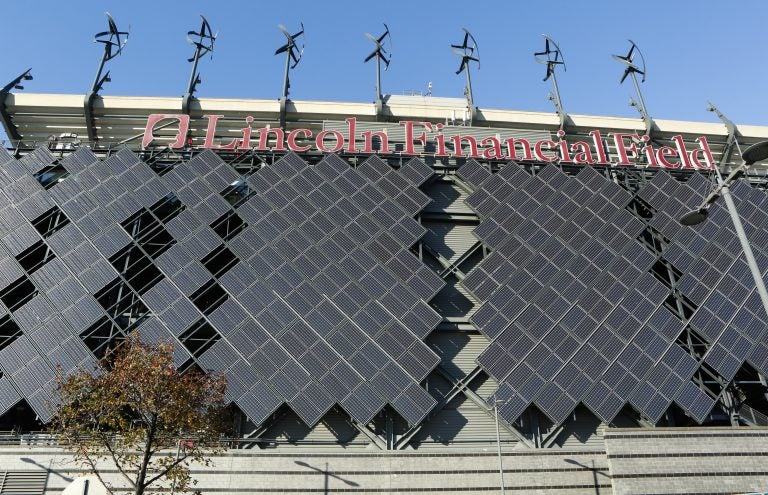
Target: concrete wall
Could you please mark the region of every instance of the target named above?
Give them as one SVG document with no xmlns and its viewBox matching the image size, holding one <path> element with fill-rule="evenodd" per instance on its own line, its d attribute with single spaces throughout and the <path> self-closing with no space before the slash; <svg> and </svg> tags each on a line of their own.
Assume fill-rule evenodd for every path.
<svg viewBox="0 0 768 495">
<path fill-rule="evenodd" d="M 609 429 L 605 431 L 604 438 L 615 495 L 642 494 L 728 494 L 758 492 L 768 492 L 768 428 L 743 427 L 739 428 L 668 428 L 646 429 Z"/>
<path fill-rule="evenodd" d="M 334 453 L 288 454 L 247 451 L 231 451 L 215 458 L 213 466 L 194 469 L 194 476 L 200 481 L 196 487 L 204 494 L 255 494 L 268 493 L 305 494 L 310 493 L 441 494 L 448 493 L 499 493 L 498 457 L 491 448 L 490 451 L 445 454 L 435 453 L 362 453 L 348 454 Z M 503 454 L 507 492 L 531 494 L 557 493 L 577 495 L 611 494 L 605 455 L 600 451 L 564 451 L 560 449 L 543 451 L 510 451 Z M 45 493 L 50 494 L 59 493 L 79 471 L 59 450 L 42 448 L 22 449 L 7 447 L 0 449 L 0 469 L 18 471 L 51 470 Z M 118 479 L 114 471 L 105 475 L 113 481 Z"/>
<path fill-rule="evenodd" d="M 605 450 L 596 449 L 594 441 L 581 448 L 570 447 L 528 450 L 519 445 L 503 452 L 506 492 L 526 494 L 618 495 L 641 494 L 730 494 L 768 491 L 768 428 L 736 428 L 607 428 L 603 434 Z M 265 452 L 261 450 L 232 450 L 215 457 L 212 467 L 194 467 L 192 475 L 200 481 L 196 488 L 204 494 L 316 493 L 433 494 L 455 493 L 470 494 L 499 493 L 498 457 L 493 446 L 467 450 L 387 452 L 370 449 L 346 451 L 339 447 L 334 450 L 303 452 L 298 448 Z M 58 494 L 76 476 L 83 473 L 60 449 L 48 446 L 0 446 L 0 473 L 47 473 L 45 488 L 37 493 Z M 105 476 L 111 481 L 119 481 L 117 472 L 108 469 Z"/>
</svg>

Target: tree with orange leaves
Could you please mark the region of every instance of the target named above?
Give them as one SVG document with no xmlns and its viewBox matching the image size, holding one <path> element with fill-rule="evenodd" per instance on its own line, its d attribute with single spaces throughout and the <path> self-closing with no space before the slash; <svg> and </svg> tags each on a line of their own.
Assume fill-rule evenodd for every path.
<svg viewBox="0 0 768 495">
<path fill-rule="evenodd" d="M 228 423 L 224 399 L 226 384 L 224 377 L 192 371 L 181 374 L 174 365 L 172 344 L 146 345 L 137 336 L 131 336 L 113 351 L 107 354 L 93 371 L 82 370 L 61 380 L 59 387 L 60 408 L 54 421 L 54 427 L 65 447 L 70 450 L 76 461 L 82 462 L 111 492 L 114 488 L 100 473 L 101 466 L 113 464 L 135 495 L 143 495 L 150 485 L 169 483 L 182 492 L 196 482 L 190 477 L 189 466 L 194 462 L 209 466 L 211 455 L 224 449 L 221 438 L 226 432 Z"/>
</svg>

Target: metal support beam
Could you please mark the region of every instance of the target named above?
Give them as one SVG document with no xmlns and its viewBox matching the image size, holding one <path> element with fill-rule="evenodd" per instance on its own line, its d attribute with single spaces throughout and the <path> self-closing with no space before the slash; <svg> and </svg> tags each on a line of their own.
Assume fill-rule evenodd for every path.
<svg viewBox="0 0 768 495">
<path fill-rule="evenodd" d="M 485 400 L 484 400 L 467 386 L 464 385 L 463 392 L 466 397 L 488 415 L 489 419 L 493 419 L 493 409 L 489 407 Z M 501 426 L 507 431 L 514 436 L 527 447 L 532 448 L 536 447 L 521 433 L 513 426 L 508 424 L 506 421 L 501 421 Z M 452 384 L 455 384 L 458 380 L 440 364 L 435 370 Z"/>
<path fill-rule="evenodd" d="M 548 434 L 543 437 L 541 444 L 541 448 L 548 448 L 552 446 L 564 429 L 562 422 L 552 429 Z"/>
<path fill-rule="evenodd" d="M 11 140 L 20 141 L 22 138 L 12 121 L 6 106 L 6 100 L 12 89 L 23 89 L 21 82 L 25 80 L 32 80 L 31 68 L 26 71 L 0 89 L 0 118 L 6 134 Z"/>
<path fill-rule="evenodd" d="M 381 450 L 388 450 L 386 441 L 381 439 L 381 437 L 371 430 L 367 426 L 360 423 L 352 419 L 350 421 L 353 426 L 364 435 L 371 440 L 372 444 L 379 448 Z"/>
<path fill-rule="evenodd" d="M 453 384 L 451 390 L 439 401 L 422 422 L 412 427 L 400 437 L 400 439 L 395 443 L 394 448 L 399 450 L 403 449 L 409 444 L 411 439 L 427 424 L 427 422 L 436 416 L 455 398 L 465 390 L 468 386 L 482 371 L 481 367 L 476 367 L 473 371 Z"/>
</svg>

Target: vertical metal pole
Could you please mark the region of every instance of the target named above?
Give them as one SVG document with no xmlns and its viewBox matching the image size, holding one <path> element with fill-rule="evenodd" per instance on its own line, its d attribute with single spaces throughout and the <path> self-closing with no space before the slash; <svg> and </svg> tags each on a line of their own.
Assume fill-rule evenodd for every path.
<svg viewBox="0 0 768 495">
<path fill-rule="evenodd" d="M 498 405 L 495 401 L 494 406 L 494 411 L 496 431 L 497 448 L 498 454 L 501 495 L 505 495 L 504 473 L 503 470 L 503 462 L 501 446 L 498 413 Z"/>
<path fill-rule="evenodd" d="M 329 491 L 329 477 L 328 464 L 326 461 L 325 465 L 324 478 L 324 495 L 328 495 Z"/>
<path fill-rule="evenodd" d="M 286 57 L 286 62 L 284 74 L 284 81 L 282 95 L 284 99 L 287 99 L 289 89 L 289 85 L 288 80 L 289 82 L 290 58 L 290 54 L 292 49 L 292 45 L 289 45 Z"/>
<path fill-rule="evenodd" d="M 647 111 L 641 91 L 639 85 L 637 81 L 636 74 L 632 71 L 629 76 L 632 78 L 633 84 L 637 93 L 643 116 L 644 118 L 647 112 Z"/>
<path fill-rule="evenodd" d="M 106 61 L 107 55 L 107 49 L 105 48 L 104 52 L 99 65 L 95 78 L 92 84 L 91 91 L 95 92 L 100 79 Z"/>
<path fill-rule="evenodd" d="M 474 105 L 473 100 L 473 93 L 472 91 L 471 80 L 469 63 L 468 61 L 466 67 L 467 89 L 467 98 L 469 106 L 469 120 L 470 126 L 473 125 L 473 116 L 474 112 L 473 109 Z"/>
<path fill-rule="evenodd" d="M 766 314 L 768 317 L 768 292 L 765 285 L 759 268 L 754 257 L 751 247 L 739 216 L 728 185 L 722 185 L 722 195 L 726 204 L 743 251 L 762 302 Z"/>
<path fill-rule="evenodd" d="M 553 68 L 552 74 L 553 86 L 555 94 L 556 102 L 558 113 L 562 113 L 562 104 L 558 85 L 555 71 Z"/>
<path fill-rule="evenodd" d="M 380 66 L 380 55 L 377 51 L 376 56 L 376 66 L 377 70 L 376 85 L 376 97 L 377 101 L 381 101 L 382 97 L 380 86 L 380 71 L 381 73 Z"/>
<path fill-rule="evenodd" d="M 197 45 L 193 59 L 193 66 L 190 78 L 188 85 L 188 94 L 192 95 L 192 93 L 197 75 L 197 69 L 198 63 L 200 56 L 200 47 Z"/>
</svg>

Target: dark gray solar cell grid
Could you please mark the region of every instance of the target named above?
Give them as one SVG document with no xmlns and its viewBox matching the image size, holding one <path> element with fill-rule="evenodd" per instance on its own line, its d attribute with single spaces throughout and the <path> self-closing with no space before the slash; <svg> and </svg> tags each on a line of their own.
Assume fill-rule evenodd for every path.
<svg viewBox="0 0 768 495">
<path fill-rule="evenodd" d="M 416 158 L 413 158 L 398 169 L 398 173 L 411 184 L 418 187 L 422 185 L 430 179 L 434 175 L 434 171 L 420 159 Z"/>
<path fill-rule="evenodd" d="M 49 150 L 43 147 L 39 147 L 34 150 L 23 157 L 18 161 L 22 164 L 31 172 L 34 173 L 45 167 L 54 163 L 56 159 L 50 152 Z"/>
<path fill-rule="evenodd" d="M 529 259 L 525 265 L 531 280 L 515 279 L 513 270 L 498 267 L 499 257 L 486 258 L 465 280 L 465 286 L 484 300 L 492 300 L 497 292 L 500 296 L 504 287 L 521 287 L 520 293 L 531 301 L 542 281 L 547 281 L 562 293 L 567 286 L 567 279 L 557 276 L 558 267 L 564 267 L 582 280 L 597 280 L 596 291 L 586 292 L 578 299 L 578 307 L 582 306 L 599 321 L 606 317 L 617 304 L 628 308 L 614 313 L 613 331 L 619 332 L 619 339 L 604 337 L 594 341 L 605 354 L 584 360 L 587 355 L 576 353 L 587 367 L 581 376 L 597 380 L 610 361 L 602 357 L 620 354 L 626 341 L 641 339 L 647 351 L 657 358 L 670 349 L 670 345 L 682 328 L 682 323 L 665 310 L 652 313 L 668 295 L 668 290 L 648 273 L 654 260 L 652 254 L 635 240 L 643 227 L 642 222 L 621 208 L 632 198 L 630 194 L 607 180 L 599 173 L 588 168 L 580 172 L 576 180 L 567 177 L 552 167 L 548 167 L 537 176 L 556 189 L 577 191 L 570 184 L 581 182 L 594 192 L 579 193 L 576 203 L 586 205 L 582 215 L 573 216 L 574 208 L 566 201 L 558 201 L 547 188 L 521 177 L 525 191 L 547 204 L 546 210 L 525 202 L 511 202 L 512 208 L 499 206 L 477 229 L 478 236 L 495 248 L 504 245 L 509 254 L 505 259 L 512 265 Z M 516 319 L 515 328 L 548 339 L 552 338 L 552 320 L 569 308 L 566 300 L 561 304 L 542 293 L 536 303 L 548 314 L 523 313 Z M 655 181 L 638 195 L 645 200 L 682 211 L 686 202 L 678 199 L 673 206 L 659 188 L 666 188 L 674 195 L 686 198 L 697 198 L 696 192 L 680 185 L 670 177 L 659 174 Z M 558 221 L 551 218 L 560 205 L 568 205 L 569 210 L 559 214 L 572 219 L 573 224 L 564 224 L 563 237 L 577 252 L 584 248 L 597 266 L 569 264 L 568 257 L 573 256 L 569 250 L 556 251 L 553 244 L 547 244 L 549 232 L 557 229 Z M 670 378 L 657 384 L 665 393 L 640 393 L 633 400 L 633 405 L 652 417 L 663 414 L 682 380 Z M 615 384 L 621 395 L 589 393 L 587 405 L 608 421 L 620 410 L 634 387 L 625 379 Z M 502 328 L 512 319 L 502 317 L 502 306 L 511 304 L 510 311 L 518 312 L 522 307 L 510 301 L 510 294 L 498 297 L 500 306 L 483 305 L 471 319 L 486 334 L 490 327 Z M 571 397 L 577 390 L 590 388 L 579 382 L 567 396 L 555 391 L 536 400 L 536 404 L 555 419 L 565 418 L 574 402 L 580 397 Z M 479 210 L 488 200 L 472 200 L 473 196 L 504 194 L 505 186 L 494 177 L 490 179 L 477 167 L 467 164 L 466 177 L 473 170 L 482 177 L 468 203 Z M 511 223 L 512 230 L 486 229 L 486 225 L 494 225 L 494 214 L 504 211 L 504 219 L 520 210 L 523 218 L 533 218 L 547 227 L 542 231 Z M 560 256 L 551 274 L 539 258 L 511 255 L 519 250 L 519 241 L 509 237 L 512 232 L 518 233 L 537 252 L 545 253 L 545 257 Z M 505 373 L 510 371 L 508 357 L 503 367 L 499 352 L 503 349 L 492 344 L 478 361 L 488 372 Z M 595 324 L 581 320 L 573 310 L 563 322 L 578 340 L 589 336 Z M 655 224 L 673 238 L 686 239 L 687 234 L 677 226 L 671 213 L 665 217 L 658 216 Z M 728 377 L 741 363 L 730 350 L 717 359 L 717 364 Z M 629 331 L 628 326 L 639 325 L 650 316 L 652 325 L 660 334 L 648 340 L 643 334 Z M 673 374 L 688 380 L 696 364 L 689 358 L 670 368 L 679 371 Z M 743 355 L 750 341 L 735 333 L 725 341 Z M 698 411 L 712 402 L 698 397 L 696 406 L 691 399 L 684 408 L 690 407 L 699 419 Z M 501 381 L 500 390 L 517 390 L 522 381 Z M 529 361 L 553 370 L 552 363 L 530 354 Z M 644 374 L 650 367 L 638 360 L 632 368 Z M 491 338 L 500 341 L 506 340 L 504 331 L 490 331 Z M 516 414 L 522 413 L 526 403 L 517 402 L 517 407 L 506 409 Z M 575 347 L 568 342 L 562 355 L 566 360 Z M 731 243 L 726 236 L 709 235 L 705 238 Z M 495 273 L 503 274 L 498 282 L 489 284 L 488 280 Z M 703 285 L 712 286 L 721 279 L 709 277 Z M 600 272 L 599 267 L 607 267 L 606 277 L 595 279 Z M 643 302 L 628 289 L 637 286 Z M 574 223 L 587 230 L 583 234 L 571 228 Z M 627 261 L 612 260 L 616 255 L 623 255 Z M 601 217 L 609 215 L 609 222 L 605 227 Z M 507 168 L 509 177 L 519 174 L 514 170 Z M 530 396 L 530 381 L 523 396 Z M 736 310 L 736 305 L 729 305 L 730 315 Z M 744 188 L 745 194 L 752 196 L 752 189 Z M 557 342 L 553 340 L 546 346 L 555 347 Z M 653 193 L 645 192 L 648 187 L 655 188 Z"/>
<path fill-rule="evenodd" d="M 457 176 L 471 185 L 477 187 L 487 178 L 491 175 L 487 169 L 474 160 L 470 159 L 456 171 Z"/>
<path fill-rule="evenodd" d="M 412 245 L 425 231 L 412 217 L 429 201 L 416 187 L 433 176 L 431 168 L 416 160 L 396 172 L 383 162 L 376 165 L 386 179 L 375 185 L 338 157 L 330 156 L 312 168 L 291 153 L 271 167 L 262 168 L 248 179 L 256 194 L 242 205 L 239 212 L 250 225 L 228 243 L 242 261 L 221 276 L 221 284 L 231 296 L 209 315 L 211 323 L 246 352 L 254 367 L 228 368 L 238 359 L 234 350 L 222 339 L 197 359 L 201 366 L 233 373 L 232 397 L 252 420 L 261 421 L 284 401 L 291 401 L 305 422 L 314 423 L 332 405 L 331 396 L 303 370 L 261 326 L 246 326 L 256 317 L 277 339 L 306 350 L 304 362 L 318 370 L 325 369 L 327 383 L 338 389 L 333 395 L 356 419 L 367 422 L 384 404 L 353 367 L 347 366 L 319 335 L 349 343 L 358 353 L 367 378 L 392 360 L 351 322 L 360 320 L 370 326 L 399 321 L 411 323 L 422 338 L 439 323 L 439 315 L 422 302 L 415 306 L 417 296 L 428 300 L 443 283 L 416 258 L 400 249 Z M 151 207 L 172 189 L 188 208 L 169 222 L 165 228 L 178 242 L 155 260 L 168 279 L 162 279 L 141 296 L 154 315 L 142 325 L 148 338 L 161 339 L 170 331 L 178 334 L 201 317 L 199 311 L 185 298 L 211 277 L 197 261 L 221 244 L 221 238 L 206 226 L 230 210 L 218 193 L 240 177 L 213 152 L 203 152 L 160 178 L 126 149 L 101 162 L 87 150 L 70 155 L 68 161 L 73 177 L 50 191 L 73 222 L 48 238 L 59 258 L 38 270 L 33 279 L 46 291 L 18 310 L 21 326 L 41 332 L 40 342 L 53 341 L 39 326 L 37 315 L 55 313 L 47 307 L 49 299 L 76 333 L 104 315 L 99 305 L 69 276 L 68 267 L 91 293 L 102 289 L 117 276 L 107 260 L 130 242 L 118 223 L 142 207 Z M 414 377 L 397 368 L 388 368 L 389 380 L 399 388 L 414 387 L 439 361 L 411 332 L 398 334 L 398 354 Z M 24 168 L 8 166 L 3 172 L 18 180 L 5 193 L 25 201 L 22 207 L 28 218 L 36 218 L 53 205 Z M 391 227 L 394 243 L 390 251 L 401 257 L 402 278 L 400 282 L 361 246 L 382 229 Z M 68 352 L 51 351 L 56 362 L 69 369 L 92 358 L 79 337 L 73 336 Z M 3 223 L 15 236 L 8 239 L 15 251 L 40 239 L 36 234 L 23 243 L 19 236 L 26 222 L 12 209 L 3 216 Z M 416 393 L 402 396 L 403 415 L 413 419 L 433 406 Z M 337 305 L 323 306 L 319 269 L 327 271 L 322 287 L 332 283 Z M 395 317 L 369 302 L 385 299 L 389 291 L 398 295 L 391 298 L 397 311 Z M 37 383 L 38 392 L 30 386 L 27 398 L 39 405 L 46 383 Z M 288 305 L 279 302 L 264 278 L 277 284 Z M 174 359 L 179 364 L 191 357 L 182 346 Z M 301 196 L 311 186 L 318 187 L 308 200 Z M 358 390 L 365 403 L 357 404 L 353 392 Z M 380 225 L 368 215 L 375 206 Z M 322 242 L 325 235 L 333 235 L 335 242 Z M 2 353 L 13 355 L 15 347 L 8 347 Z M 304 221 L 315 212 L 324 210 L 310 221 Z M 275 204 L 285 207 L 281 213 L 274 211 Z M 318 250 L 311 246 L 319 241 L 324 248 Z"/>
</svg>

